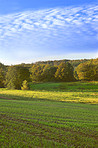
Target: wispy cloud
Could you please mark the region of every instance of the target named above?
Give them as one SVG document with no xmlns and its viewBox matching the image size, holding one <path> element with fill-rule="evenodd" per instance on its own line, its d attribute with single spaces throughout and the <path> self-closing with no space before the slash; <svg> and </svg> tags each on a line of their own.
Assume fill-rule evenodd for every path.
<svg viewBox="0 0 98 148">
<path fill-rule="evenodd" d="M 61 53 L 65 48 L 65 54 L 67 50 L 71 50 L 76 48 L 74 47 L 75 45 L 78 51 L 79 47 L 81 51 L 85 47 L 86 47 L 90 49 L 95 48 L 93 49 L 97 50 L 97 46 L 96 46 L 98 39 L 98 6 L 94 5 L 89 5 L 91 6 L 72 7 L 58 8 L 52 9 L 47 9 L 36 11 L 29 11 L 12 14 L 6 15 L 0 15 L 0 50 L 5 49 L 4 53 L 7 47 L 10 52 L 13 52 L 18 58 L 20 54 L 22 57 L 22 53 L 24 49 L 25 50 L 24 54 L 28 56 L 28 58 L 32 55 L 36 56 L 38 55 L 45 54 L 45 50 L 53 49 L 51 50 L 52 54 L 56 54 L 56 50 L 59 54 L 59 49 L 61 49 Z M 47 51 L 46 53 L 47 55 L 51 52 Z M 27 51 L 28 49 L 28 51 L 31 54 L 27 54 Z M 40 48 L 41 50 L 39 54 L 39 52 Z"/>
<path fill-rule="evenodd" d="M 90 31 L 97 31 L 97 28 L 93 27 L 96 26 L 96 22 L 98 21 L 98 16 L 97 14 L 98 6 L 90 6 L 86 7 L 80 7 L 72 8 L 74 7 L 63 8 L 51 9 L 36 11 L 30 11 L 13 14 L 8 15 L 4 16 L 0 16 L 0 35 L 1 37 L 10 36 L 14 33 L 16 34 L 24 32 L 25 28 L 27 32 L 28 31 L 39 31 L 41 28 L 42 30 L 47 29 L 47 31 L 55 29 L 58 30 L 58 28 L 63 28 L 61 27 L 68 28 L 73 27 L 73 31 L 75 28 L 75 31 L 78 27 L 82 27 L 82 28 L 78 28 L 82 31 L 83 27 L 85 27 L 88 25 L 90 25 L 91 26 L 93 30 Z M 86 28 L 86 32 L 87 31 L 91 28 Z M 39 30 L 37 30 L 38 28 Z"/>
</svg>

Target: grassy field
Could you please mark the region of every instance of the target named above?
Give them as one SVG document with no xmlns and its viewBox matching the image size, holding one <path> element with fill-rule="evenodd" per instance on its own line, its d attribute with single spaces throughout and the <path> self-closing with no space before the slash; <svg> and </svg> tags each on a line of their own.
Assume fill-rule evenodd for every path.
<svg viewBox="0 0 98 148">
<path fill-rule="evenodd" d="M 76 82 L 72 83 L 48 83 L 34 84 L 30 84 L 30 91 L 14 90 L 0 89 L 0 132 L 1 130 L 0 147 L 3 148 L 78 148 L 76 147 L 83 148 L 97 148 L 98 146 L 98 107 L 98 82 Z"/>
<path fill-rule="evenodd" d="M 31 82 L 30 89 L 33 90 L 38 90 L 53 91 L 57 91 L 72 92 L 95 92 L 97 91 L 98 93 L 98 83 L 97 81 L 94 81 L 90 82 L 73 82 L 59 83 L 40 83 L 36 84 L 36 83 L 32 85 L 32 84 Z"/>
</svg>

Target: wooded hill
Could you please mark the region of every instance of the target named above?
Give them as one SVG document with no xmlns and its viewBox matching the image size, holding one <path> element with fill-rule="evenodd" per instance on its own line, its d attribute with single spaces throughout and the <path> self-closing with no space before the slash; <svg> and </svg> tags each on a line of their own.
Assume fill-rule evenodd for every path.
<svg viewBox="0 0 98 148">
<path fill-rule="evenodd" d="M 44 65 L 48 64 L 52 66 L 57 66 L 61 63 L 63 62 L 64 63 L 68 62 L 69 63 L 74 67 L 74 69 L 81 63 L 83 63 L 92 59 L 86 59 L 74 60 L 70 60 L 65 59 L 61 60 L 52 60 L 44 61 L 40 61 L 33 63 L 30 64 L 22 63 L 14 66 L 20 66 L 30 68 L 35 64 L 46 64 Z"/>
<path fill-rule="evenodd" d="M 67 82 L 72 82 L 77 80 L 88 81 L 98 81 L 98 57 L 97 59 L 93 59 L 89 60 L 88 59 L 80 60 L 64 60 L 46 61 L 40 61 L 35 63 L 27 64 L 24 63 L 17 65 L 6 66 L 1 63 L 0 64 L 0 87 L 6 87 L 10 89 L 24 89 L 28 88 L 27 83 L 28 82 Z M 24 84 L 24 88 L 23 86 Z"/>
<path fill-rule="evenodd" d="M 83 63 L 87 61 L 89 61 L 89 59 L 85 59 L 77 60 L 72 60 L 62 59 L 64 60 L 59 60 L 49 61 L 51 60 L 47 61 L 41 61 L 34 63 L 37 64 L 49 64 L 55 66 L 55 65 L 58 66 L 59 64 L 63 62 L 64 63 L 68 62 L 69 63 L 75 68 L 81 63 Z"/>
</svg>

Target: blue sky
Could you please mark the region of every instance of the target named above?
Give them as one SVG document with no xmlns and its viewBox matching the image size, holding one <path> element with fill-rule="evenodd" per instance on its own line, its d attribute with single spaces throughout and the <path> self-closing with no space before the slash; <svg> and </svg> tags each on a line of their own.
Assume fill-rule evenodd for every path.
<svg viewBox="0 0 98 148">
<path fill-rule="evenodd" d="M 41 60 L 70 59 L 98 58 L 98 5 L 98 0 L 67 0 L 28 0 L 0 0 L 0 62 L 6 64 L 10 64 L 29 63 Z"/>
</svg>

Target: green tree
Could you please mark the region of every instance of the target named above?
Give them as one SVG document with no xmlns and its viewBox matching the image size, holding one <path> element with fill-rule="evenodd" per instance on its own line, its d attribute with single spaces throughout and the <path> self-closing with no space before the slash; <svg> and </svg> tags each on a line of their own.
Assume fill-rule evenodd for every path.
<svg viewBox="0 0 98 148">
<path fill-rule="evenodd" d="M 56 70 L 55 76 L 58 81 L 66 82 L 70 81 L 74 81 L 75 79 L 74 80 L 73 70 L 73 66 L 69 63 L 68 62 L 64 63 L 62 62 L 58 67 L 57 72 Z"/>
<path fill-rule="evenodd" d="M 4 87 L 5 79 L 6 69 L 5 64 L 4 66 L 1 62 L 0 65 L 0 88 L 3 88 Z"/>
<path fill-rule="evenodd" d="M 78 76 L 79 80 L 88 80 L 86 81 L 98 80 L 98 57 L 97 59 L 93 59 L 87 62 L 79 64 L 75 71 L 76 71 Z"/>
<path fill-rule="evenodd" d="M 35 66 L 34 64 L 30 70 L 31 74 L 31 78 L 33 82 L 35 82 L 33 81 L 39 82 L 43 81 L 43 70 L 45 66 L 44 64 L 35 64 Z"/>
<path fill-rule="evenodd" d="M 42 76 L 43 74 L 43 81 L 50 82 L 56 81 L 55 80 L 55 73 L 57 69 L 57 67 L 56 66 L 52 66 L 48 64 L 44 67 L 43 71 Z"/>
<path fill-rule="evenodd" d="M 21 89 L 21 86 L 24 80 L 27 80 L 29 83 L 30 79 L 30 73 L 28 69 L 24 67 L 14 66 L 10 66 L 8 69 L 7 73 L 6 74 L 6 79 L 5 84 L 7 88 L 12 89 Z"/>
<path fill-rule="evenodd" d="M 5 79 L 4 70 L 3 72 L 2 68 L 0 68 L 0 88 L 3 88 L 4 86 Z"/>
</svg>

